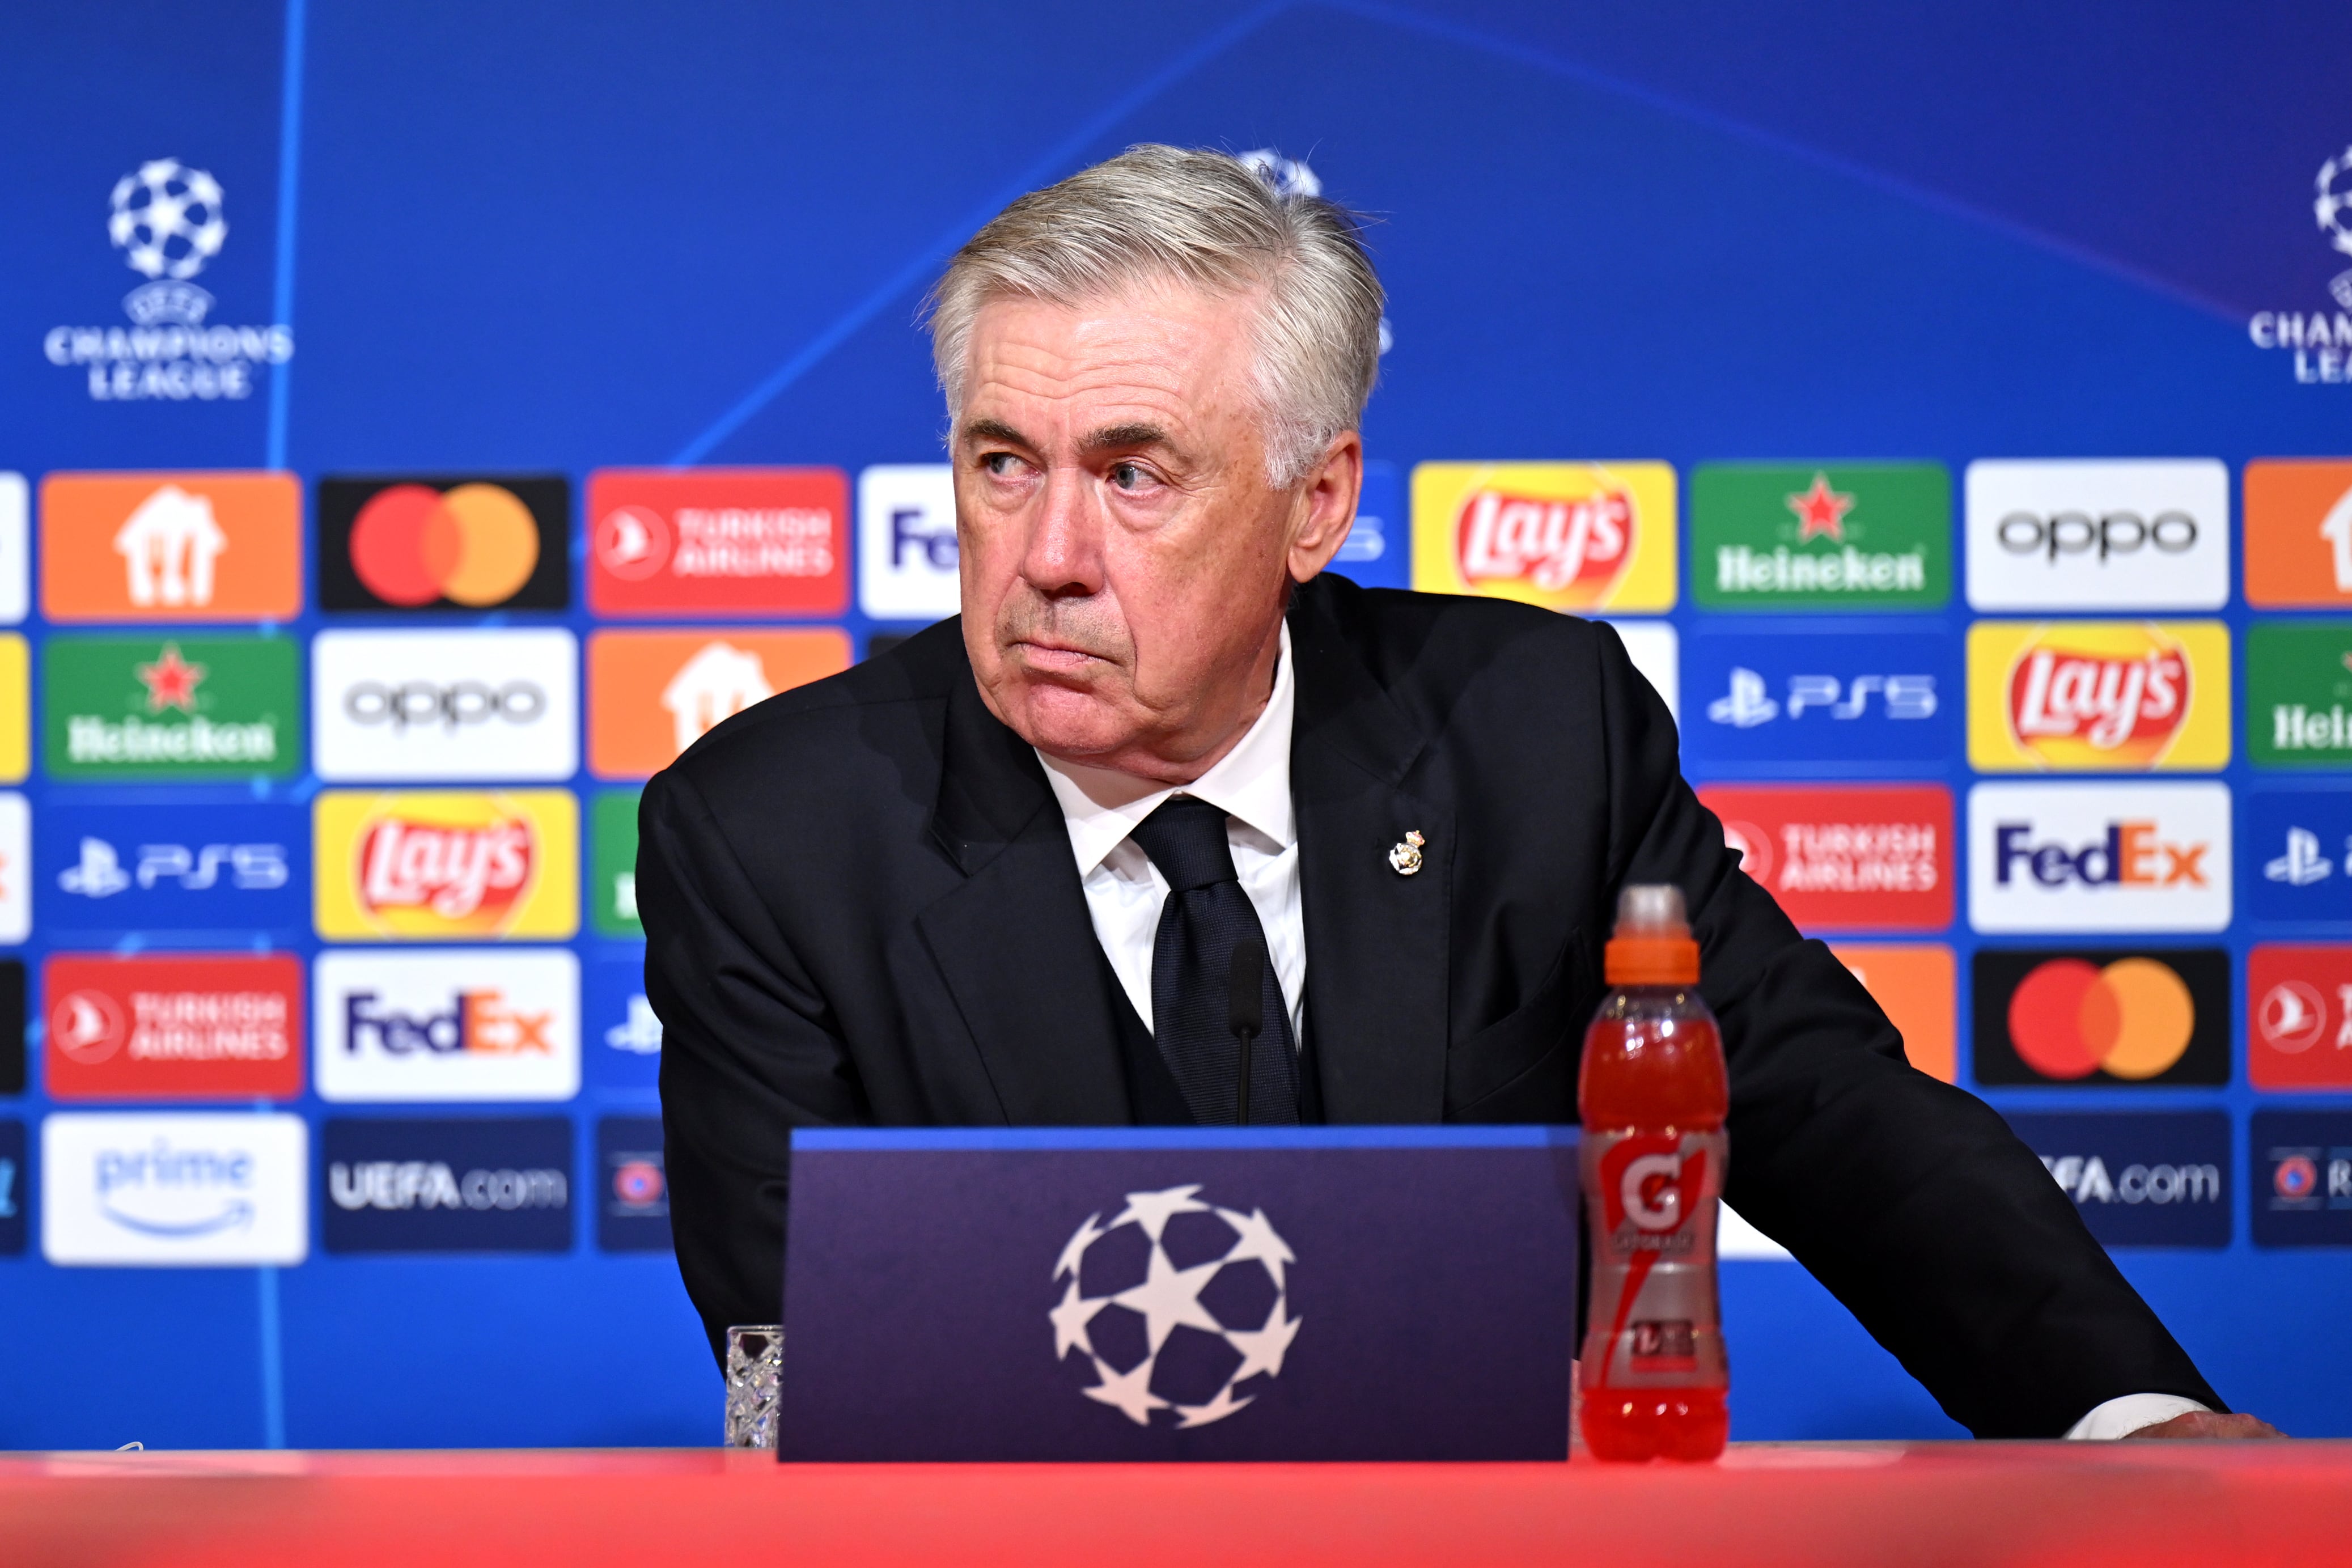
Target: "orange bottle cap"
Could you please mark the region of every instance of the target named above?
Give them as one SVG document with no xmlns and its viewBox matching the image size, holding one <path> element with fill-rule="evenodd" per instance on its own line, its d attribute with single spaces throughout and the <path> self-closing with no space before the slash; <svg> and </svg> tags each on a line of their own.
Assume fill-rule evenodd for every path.
<svg viewBox="0 0 2352 1568">
<path fill-rule="evenodd" d="M 1622 889 L 1615 931 L 1604 949 L 1604 978 L 1611 986 L 1643 984 L 1696 984 L 1699 978 L 1699 949 L 1689 930 L 1681 891 L 1671 885 L 1633 884 Z"/>
</svg>

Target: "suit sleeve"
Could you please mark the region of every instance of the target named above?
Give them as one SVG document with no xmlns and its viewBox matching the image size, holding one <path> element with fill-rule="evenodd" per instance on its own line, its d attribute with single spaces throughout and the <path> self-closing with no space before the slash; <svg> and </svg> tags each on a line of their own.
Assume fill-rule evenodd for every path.
<svg viewBox="0 0 2352 1568">
<path fill-rule="evenodd" d="M 719 1356 L 731 1324 L 780 1322 L 791 1129 L 865 1121 L 863 1098 L 826 1002 L 796 958 L 707 804 L 688 777 L 675 768 L 650 780 L 640 803 L 636 892 L 646 935 L 646 992 L 664 1027 L 660 1079 L 673 1240 L 685 1286 Z"/>
<path fill-rule="evenodd" d="M 1679 771 L 1675 731 L 1661 700 L 1632 667 L 1613 632 L 1603 628 L 1601 672 L 1612 805 L 1612 882 L 1673 882 L 1684 890 L 1702 949 L 1702 991 L 1722 1025 L 1731 1086 L 1727 1202 L 1791 1252 L 1960 1424 L 1980 1437 L 2056 1437 L 2102 1401 L 2134 1393 L 2171 1393 L 2224 1408 L 2190 1360 L 2115 1266 L 2035 1155 L 1978 1098 L 1908 1067 L 1897 1032 L 1864 987 L 1821 942 L 1804 940 L 1767 892 L 1746 875 Z"/>
</svg>

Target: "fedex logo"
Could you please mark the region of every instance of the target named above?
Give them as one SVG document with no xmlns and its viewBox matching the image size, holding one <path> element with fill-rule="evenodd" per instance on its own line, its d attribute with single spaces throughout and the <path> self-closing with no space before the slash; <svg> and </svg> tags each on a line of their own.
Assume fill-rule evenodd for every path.
<svg viewBox="0 0 2352 1568">
<path fill-rule="evenodd" d="M 345 995 L 345 1050 L 359 1055 L 371 1048 L 394 1056 L 425 1053 L 476 1052 L 492 1055 L 553 1054 L 549 1032 L 554 1015 L 551 1010 L 529 1011 L 514 1007 L 497 991 L 457 992 L 446 1011 L 407 1014 L 383 1006 L 373 992 L 355 991 Z"/>
<path fill-rule="evenodd" d="M 2002 823 L 1994 827 L 1995 882 L 2005 887 L 2015 873 L 2048 888 L 2068 885 L 2169 887 L 2184 883 L 2202 888 L 2209 883 L 2202 865 L 2211 846 L 2163 842 L 2154 821 L 2109 823 L 2104 837 L 2071 850 L 2064 843 L 2032 842 L 2033 826 L 2028 822 Z"/>
<path fill-rule="evenodd" d="M 2095 784 L 1981 784 L 1969 792 L 1969 923 L 1981 932 L 2150 931 L 2214 931 L 2227 928 L 2232 914 L 2231 805 L 2228 786 L 2216 783 L 2170 784 L 2108 782 Z"/>
<path fill-rule="evenodd" d="M 877 620 L 930 622 L 960 613 L 961 588 L 952 470 L 948 464 L 876 465 L 862 471 L 857 481 L 859 607 Z"/>
<path fill-rule="evenodd" d="M 562 949 L 476 949 L 422 952 L 330 951 L 320 956 L 315 968 L 316 1084 L 322 1099 L 342 1102 L 555 1101 L 576 1094 L 580 1079 L 580 972 L 576 955 Z"/>
</svg>

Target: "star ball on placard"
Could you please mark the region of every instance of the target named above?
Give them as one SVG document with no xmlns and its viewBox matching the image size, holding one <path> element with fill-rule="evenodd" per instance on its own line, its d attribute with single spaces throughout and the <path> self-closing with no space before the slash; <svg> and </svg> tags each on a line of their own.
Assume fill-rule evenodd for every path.
<svg viewBox="0 0 2352 1568">
<path fill-rule="evenodd" d="M 1053 1272 L 1061 1298 L 1049 1312 L 1056 1356 L 1084 1374 L 1079 1392 L 1142 1426 L 1202 1426 L 1245 1409 L 1279 1373 L 1303 1321 L 1288 1309 L 1288 1269 L 1297 1259 L 1260 1209 L 1244 1213 L 1201 1201 L 1197 1184 L 1130 1194 L 1106 1227 L 1100 1212 L 1089 1215 L 1065 1245 Z"/>
</svg>

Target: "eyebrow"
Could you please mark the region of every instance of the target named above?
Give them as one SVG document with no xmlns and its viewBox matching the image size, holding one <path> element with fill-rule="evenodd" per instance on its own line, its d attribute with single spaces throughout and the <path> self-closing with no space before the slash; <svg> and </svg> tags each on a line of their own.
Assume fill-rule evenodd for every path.
<svg viewBox="0 0 2352 1568">
<path fill-rule="evenodd" d="M 1164 428 L 1144 421 L 1103 426 L 1081 437 L 1080 451 L 1090 454 L 1106 451 L 1159 446 L 1175 449 L 1175 444 Z M 1012 426 L 995 418 L 980 418 L 966 424 L 959 434 L 961 440 L 998 441 L 1034 451 L 1039 449 L 1034 442 Z"/>
<path fill-rule="evenodd" d="M 1165 430 L 1154 425 L 1140 422 L 1105 426 L 1089 433 L 1080 442 L 1080 450 L 1091 453 L 1112 449 L 1173 445 Z"/>
</svg>

